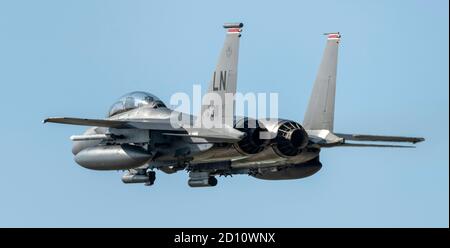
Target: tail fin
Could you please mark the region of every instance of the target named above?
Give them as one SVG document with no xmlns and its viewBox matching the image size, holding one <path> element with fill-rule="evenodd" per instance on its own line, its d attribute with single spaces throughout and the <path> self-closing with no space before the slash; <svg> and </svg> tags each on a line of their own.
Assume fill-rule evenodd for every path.
<svg viewBox="0 0 450 248">
<path fill-rule="evenodd" d="M 220 97 L 221 102 L 212 102 L 202 103 L 201 115 L 202 119 L 207 118 L 211 120 L 215 119 L 222 124 L 228 122 L 227 120 L 230 120 L 232 125 L 235 110 L 234 101 L 234 96 L 236 92 L 237 80 L 237 71 L 239 48 L 239 40 L 242 31 L 243 23 L 230 23 L 222 25 L 227 31 L 225 42 L 220 54 L 213 76 L 208 88 L 208 93 L 216 93 L 216 96 Z M 226 101 L 225 95 L 233 96 L 233 98 Z"/>
<path fill-rule="evenodd" d="M 326 130 L 333 131 L 335 102 L 336 78 L 337 66 L 338 48 L 341 36 L 339 33 L 326 33 L 327 37 L 327 43 L 313 88 L 304 120 L 304 128 L 310 130 Z"/>
</svg>

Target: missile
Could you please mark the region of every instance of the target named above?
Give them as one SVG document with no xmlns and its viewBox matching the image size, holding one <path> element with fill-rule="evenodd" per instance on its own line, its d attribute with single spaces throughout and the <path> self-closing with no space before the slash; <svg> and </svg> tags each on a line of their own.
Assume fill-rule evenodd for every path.
<svg viewBox="0 0 450 248">
<path fill-rule="evenodd" d="M 145 175 L 132 174 L 128 173 L 122 176 L 122 182 L 127 184 L 130 183 L 146 183 L 150 182 L 150 180 L 149 176 Z"/>
<path fill-rule="evenodd" d="M 226 29 L 231 28 L 241 28 L 245 25 L 242 23 L 226 23 L 222 26 Z"/>
<path fill-rule="evenodd" d="M 216 186 L 217 184 L 217 180 L 216 178 L 211 176 L 211 177 L 204 178 L 192 179 L 188 180 L 188 185 L 191 187 L 205 187 Z"/>
<path fill-rule="evenodd" d="M 73 135 L 69 138 L 73 141 L 80 141 L 97 140 L 111 140 L 113 139 L 111 134 L 85 134 L 83 135 Z"/>
</svg>

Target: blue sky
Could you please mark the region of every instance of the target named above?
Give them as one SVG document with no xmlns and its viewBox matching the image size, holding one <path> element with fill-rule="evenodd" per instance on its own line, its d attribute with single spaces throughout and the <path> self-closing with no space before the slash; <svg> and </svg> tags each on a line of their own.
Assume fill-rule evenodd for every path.
<svg viewBox="0 0 450 248">
<path fill-rule="evenodd" d="M 2 116 L 0 192 L 0 226 L 20 227 L 94 227 L 129 226 L 150 227 L 380 227 L 448 227 L 449 223 L 449 94 L 449 62 L 448 0 L 420 1 L 129 1 L 4 1 L 0 3 L 0 75 Z M 73 162 L 69 136 L 83 132 L 83 127 L 41 124 L 42 119 L 49 116 L 104 117 L 110 105 L 122 94 L 136 90 L 149 91 L 168 103 L 171 94 L 176 91 L 191 92 L 194 82 L 207 86 L 224 38 L 223 22 L 240 21 L 245 23 L 240 52 L 238 89 L 243 92 L 279 92 L 280 116 L 298 121 L 302 120 L 325 43 L 323 32 L 341 31 L 342 35 L 338 68 L 335 130 L 339 132 L 423 136 L 428 140 L 415 149 L 337 148 L 322 150 L 321 159 L 324 166 L 318 174 L 302 180 L 288 181 L 264 181 L 245 176 L 221 178 L 218 187 L 197 189 L 187 187 L 187 174 L 166 175 L 159 172 L 156 185 L 150 188 L 139 185 L 123 185 L 118 172 L 97 172 L 84 169 Z"/>
</svg>

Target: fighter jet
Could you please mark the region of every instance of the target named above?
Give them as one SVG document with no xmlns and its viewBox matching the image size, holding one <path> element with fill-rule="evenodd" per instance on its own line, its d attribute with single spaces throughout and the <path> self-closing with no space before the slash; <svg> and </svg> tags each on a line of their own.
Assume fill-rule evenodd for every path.
<svg viewBox="0 0 450 248">
<path fill-rule="evenodd" d="M 217 176 L 226 176 L 240 174 L 249 175 L 258 179 L 275 180 L 299 179 L 313 175 L 323 167 L 318 156 L 322 149 L 341 146 L 352 147 L 415 147 L 381 142 L 408 142 L 414 144 L 425 140 L 424 138 L 340 133 L 334 131 L 335 96 L 338 49 L 341 38 L 341 33 L 326 33 L 326 45 L 304 119 L 303 124 L 293 120 L 281 119 L 237 117 L 235 113 L 235 100 L 225 101 L 226 96 L 236 94 L 239 44 L 243 27 L 243 23 L 228 23 L 222 26 L 226 29 L 226 39 L 207 92 L 219 95 L 220 100 L 212 104 L 202 104 L 200 116 L 195 116 L 169 109 L 158 97 L 146 92 L 133 92 L 125 95 L 112 105 L 106 119 L 92 119 L 65 117 L 46 118 L 43 122 L 89 126 L 82 135 L 71 136 L 76 163 L 86 168 L 94 170 L 113 170 L 126 171 L 121 180 L 125 183 L 141 183 L 149 186 L 154 184 L 157 170 L 170 174 L 186 170 L 189 176 L 188 185 L 192 187 L 217 186 Z M 196 125 L 203 117 L 224 124 L 219 128 Z M 173 116 L 180 117 L 181 121 L 173 122 Z"/>
</svg>

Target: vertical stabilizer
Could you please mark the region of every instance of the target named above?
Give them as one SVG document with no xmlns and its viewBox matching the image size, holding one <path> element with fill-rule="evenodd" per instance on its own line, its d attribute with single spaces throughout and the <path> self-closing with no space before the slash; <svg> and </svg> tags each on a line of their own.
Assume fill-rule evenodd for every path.
<svg viewBox="0 0 450 248">
<path fill-rule="evenodd" d="M 339 33 L 326 33 L 327 37 L 327 43 L 313 88 L 304 120 L 304 128 L 310 130 L 326 130 L 333 131 L 335 102 L 336 78 L 337 68 L 338 48 L 341 36 Z"/>
<path fill-rule="evenodd" d="M 234 96 L 236 92 L 237 80 L 237 72 L 239 49 L 239 41 L 243 25 L 242 23 L 228 23 L 223 25 L 227 32 L 223 48 L 222 49 L 214 72 L 213 73 L 211 81 L 208 88 L 208 93 L 215 93 L 209 95 L 214 95 L 220 98 L 221 101 L 213 103 L 207 100 L 207 103 L 203 102 L 201 112 L 202 118 L 207 118 L 215 122 L 219 122 L 222 124 L 232 124 L 235 109 L 234 102 Z M 225 96 L 233 98 L 227 100 Z"/>
</svg>

